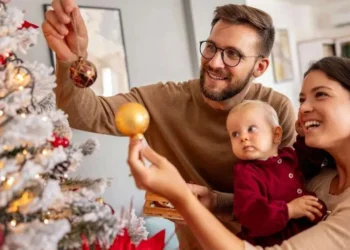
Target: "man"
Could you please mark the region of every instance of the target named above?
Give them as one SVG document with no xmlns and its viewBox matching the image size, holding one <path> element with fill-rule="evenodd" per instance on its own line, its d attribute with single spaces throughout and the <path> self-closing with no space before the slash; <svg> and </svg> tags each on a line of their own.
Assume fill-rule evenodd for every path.
<svg viewBox="0 0 350 250">
<path fill-rule="evenodd" d="M 139 102 L 147 108 L 151 117 L 151 124 L 144 135 L 150 146 L 176 166 L 185 180 L 202 186 L 192 186 L 193 190 L 198 193 L 203 204 L 216 214 L 232 213 L 232 169 L 237 159 L 232 155 L 229 136 L 226 130 L 226 117 L 231 108 L 246 99 L 255 99 L 266 101 L 276 109 L 284 133 L 282 146 L 291 145 L 294 137 L 294 112 L 290 101 L 283 95 L 261 85 L 251 83 L 253 79 L 262 75 L 269 65 L 268 57 L 272 49 L 275 33 L 271 17 L 267 14 L 257 9 L 242 5 L 228 5 L 217 7 L 208 39 L 199 44 L 202 56 L 200 78 L 179 84 L 172 82 L 155 84 L 133 89 L 127 94 L 121 94 L 111 97 L 98 97 L 89 89 L 81 89 L 74 86 L 68 75 L 68 66 L 77 59 L 77 37 L 82 55 L 86 56 L 88 41 L 86 28 L 74 0 L 53 0 L 52 5 L 54 10 L 46 12 L 46 19 L 43 24 L 44 35 L 50 47 L 57 54 L 57 88 L 55 89 L 58 107 L 64 110 L 69 116 L 70 125 L 75 128 L 106 134 L 120 135 L 114 126 L 114 115 L 120 105 L 126 102 Z M 76 16 L 77 35 L 72 30 L 70 15 Z M 195 249 L 195 247 L 184 245 L 184 249 Z M 184 242 L 180 234 L 180 243 Z"/>
</svg>

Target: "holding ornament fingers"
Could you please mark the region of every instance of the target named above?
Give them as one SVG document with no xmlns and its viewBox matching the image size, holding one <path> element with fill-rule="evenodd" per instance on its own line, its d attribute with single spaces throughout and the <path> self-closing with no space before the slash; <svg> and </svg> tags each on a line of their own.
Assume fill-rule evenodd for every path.
<svg viewBox="0 0 350 250">
<path fill-rule="evenodd" d="M 59 0 L 53 0 L 51 5 L 53 8 L 56 14 L 57 18 L 61 23 L 66 24 L 71 23 L 70 12 L 66 11 L 69 9 L 66 7 L 64 8 L 65 5 L 69 5 L 72 3 L 69 3 L 74 1 L 68 1 Z"/>
<path fill-rule="evenodd" d="M 52 29 L 52 35 L 56 36 L 55 37 L 63 39 L 68 33 L 69 31 L 65 24 L 58 20 L 57 16 L 54 10 L 49 10 L 45 13 L 45 17 L 47 22 L 45 25 L 47 25 Z"/>
<path fill-rule="evenodd" d="M 186 183 L 177 170 L 166 158 L 160 155 L 148 146 L 144 146 L 138 139 L 130 139 L 128 161 L 132 173 L 138 188 L 141 188 L 161 196 L 169 200 L 174 205 L 182 202 L 187 196 L 192 194 Z M 141 155 L 152 164 L 148 168 L 140 157 Z"/>
<path fill-rule="evenodd" d="M 85 58 L 87 54 L 88 38 L 87 30 L 79 9 L 74 0 L 52 0 L 52 6 L 53 10 L 48 10 L 45 16 L 45 20 L 42 26 L 44 36 L 49 46 L 56 54 L 58 60 L 70 63 L 76 61 L 80 57 Z"/>
</svg>

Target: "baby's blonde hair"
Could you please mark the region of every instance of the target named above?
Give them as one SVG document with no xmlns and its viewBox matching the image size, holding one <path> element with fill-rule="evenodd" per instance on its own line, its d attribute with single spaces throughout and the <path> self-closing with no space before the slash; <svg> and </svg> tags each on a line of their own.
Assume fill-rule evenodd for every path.
<svg viewBox="0 0 350 250">
<path fill-rule="evenodd" d="M 231 110 L 228 116 L 228 117 L 233 113 L 237 111 L 238 111 L 244 107 L 251 106 L 258 107 L 262 108 L 265 112 L 266 118 L 273 128 L 274 127 L 280 126 L 279 121 L 279 119 L 276 111 L 272 106 L 265 102 L 258 100 L 244 100 L 243 102 L 237 105 L 233 108 Z"/>
</svg>

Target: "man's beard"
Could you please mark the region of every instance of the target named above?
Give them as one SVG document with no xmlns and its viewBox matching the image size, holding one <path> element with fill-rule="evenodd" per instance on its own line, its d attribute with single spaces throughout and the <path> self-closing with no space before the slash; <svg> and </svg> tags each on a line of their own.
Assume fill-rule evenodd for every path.
<svg viewBox="0 0 350 250">
<path fill-rule="evenodd" d="M 231 98 L 243 90 L 243 89 L 250 81 L 250 79 L 253 74 L 254 68 L 252 68 L 245 78 L 242 80 L 238 79 L 232 82 L 232 77 L 229 77 L 228 81 L 230 81 L 228 86 L 224 89 L 222 91 L 218 92 L 211 91 L 205 88 L 205 77 L 210 77 L 206 75 L 206 69 L 202 68 L 200 72 L 200 86 L 202 94 L 207 98 L 214 101 L 224 101 Z M 209 71 L 214 71 L 215 73 L 215 70 L 211 70 Z"/>
</svg>

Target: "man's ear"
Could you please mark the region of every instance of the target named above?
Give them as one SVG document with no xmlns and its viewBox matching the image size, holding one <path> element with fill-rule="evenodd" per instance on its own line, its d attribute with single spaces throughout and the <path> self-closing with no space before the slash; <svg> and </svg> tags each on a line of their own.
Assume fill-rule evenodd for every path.
<svg viewBox="0 0 350 250">
<path fill-rule="evenodd" d="M 282 140 L 282 138 L 283 132 L 281 126 L 277 126 L 273 128 L 273 143 L 278 144 L 280 144 Z"/>
<path fill-rule="evenodd" d="M 256 78 L 261 76 L 267 69 L 270 63 L 270 62 L 269 58 L 265 58 L 265 57 L 263 58 L 259 58 L 256 64 L 256 67 L 253 73 L 253 76 Z"/>
</svg>

